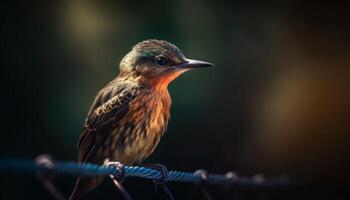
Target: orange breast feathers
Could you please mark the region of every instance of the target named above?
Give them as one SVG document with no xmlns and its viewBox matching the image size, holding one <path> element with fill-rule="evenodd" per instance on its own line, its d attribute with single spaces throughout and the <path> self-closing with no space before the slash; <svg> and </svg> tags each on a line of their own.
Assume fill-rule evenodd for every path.
<svg viewBox="0 0 350 200">
<path fill-rule="evenodd" d="M 144 91 L 140 94 L 138 96 L 130 106 L 130 111 L 125 118 L 126 119 L 131 120 L 133 124 L 136 124 L 140 126 L 145 128 L 146 135 L 150 134 L 159 133 L 163 133 L 167 126 L 168 121 L 170 117 L 170 113 L 171 99 L 167 89 L 161 90 L 153 88 L 149 90 Z"/>
</svg>

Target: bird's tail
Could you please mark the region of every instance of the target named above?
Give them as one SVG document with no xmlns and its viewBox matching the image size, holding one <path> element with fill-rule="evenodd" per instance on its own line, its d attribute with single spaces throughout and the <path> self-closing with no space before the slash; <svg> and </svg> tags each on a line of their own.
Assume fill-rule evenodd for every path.
<svg viewBox="0 0 350 200">
<path fill-rule="evenodd" d="M 82 200 L 87 199 L 88 195 L 88 193 L 98 186 L 102 181 L 103 179 L 103 177 L 79 177 L 76 181 L 75 186 L 72 193 L 71 194 L 69 200 Z"/>
</svg>

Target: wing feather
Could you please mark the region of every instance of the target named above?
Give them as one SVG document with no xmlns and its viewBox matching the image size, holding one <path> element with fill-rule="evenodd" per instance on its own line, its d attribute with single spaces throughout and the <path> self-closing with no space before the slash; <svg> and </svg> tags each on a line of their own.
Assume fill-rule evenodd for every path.
<svg viewBox="0 0 350 200">
<path fill-rule="evenodd" d="M 128 111 L 128 106 L 131 101 L 135 98 L 139 87 L 127 85 L 122 85 L 115 83 L 115 85 L 111 84 L 108 85 L 98 93 L 86 119 L 83 130 L 82 130 L 78 144 L 78 162 L 85 162 L 89 159 L 89 155 L 95 151 L 95 147 L 99 146 L 105 140 L 108 135 L 115 127 L 117 123 Z"/>
</svg>

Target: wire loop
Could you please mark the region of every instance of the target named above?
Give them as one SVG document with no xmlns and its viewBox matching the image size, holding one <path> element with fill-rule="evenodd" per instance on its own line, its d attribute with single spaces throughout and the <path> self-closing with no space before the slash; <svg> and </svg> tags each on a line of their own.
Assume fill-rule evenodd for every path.
<svg viewBox="0 0 350 200">
<path fill-rule="evenodd" d="M 41 181 L 44 186 L 51 194 L 56 200 L 65 200 L 65 198 L 62 194 L 52 182 L 51 180 L 53 177 L 52 173 L 54 168 L 54 162 L 50 155 L 44 154 L 39 156 L 35 159 L 35 164 L 39 167 L 45 168 L 47 170 L 45 171 L 37 171 L 36 173 L 36 177 Z"/>
<path fill-rule="evenodd" d="M 205 186 L 205 182 L 207 181 L 208 177 L 208 173 L 207 171 L 203 169 L 200 169 L 194 172 L 195 177 L 196 176 L 198 176 L 202 179 L 196 184 L 195 184 L 199 189 L 203 195 L 204 199 L 207 200 L 211 200 L 213 199 L 209 192 L 208 191 Z"/>
<path fill-rule="evenodd" d="M 153 181 L 156 185 L 156 191 L 158 187 L 159 184 L 161 186 L 163 190 L 168 196 L 170 200 L 175 200 L 175 199 L 166 183 L 169 179 L 169 173 L 166 167 L 167 166 L 165 166 L 161 164 L 156 163 L 154 164 L 145 164 L 145 166 L 147 166 L 152 169 L 153 169 L 160 173 L 160 178 L 158 179 L 154 179 Z"/>
</svg>

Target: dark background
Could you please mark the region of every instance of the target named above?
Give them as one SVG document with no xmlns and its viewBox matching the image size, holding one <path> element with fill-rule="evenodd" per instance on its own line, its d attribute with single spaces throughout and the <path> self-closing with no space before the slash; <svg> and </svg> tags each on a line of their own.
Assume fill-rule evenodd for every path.
<svg viewBox="0 0 350 200">
<path fill-rule="evenodd" d="M 216 68 L 189 71 L 170 85 L 169 89 L 173 99 L 172 118 L 168 130 L 155 152 L 146 162 L 164 163 L 170 169 L 192 171 L 203 168 L 215 173 L 224 173 L 234 169 L 239 175 L 250 176 L 259 173 L 269 176 L 289 175 L 294 178 L 310 181 L 317 186 L 310 189 L 262 192 L 229 190 L 213 187 L 209 189 L 214 199 L 254 199 L 275 198 L 292 199 L 335 198 L 345 194 L 344 187 L 348 184 L 349 172 L 350 97 L 349 8 L 343 2 L 297 1 L 276 1 L 272 2 L 248 1 L 145 1 L 136 3 L 131 1 L 90 2 L 68 1 L 45 3 L 1 3 L 0 13 L 1 88 L 1 123 L 0 156 L 33 158 L 45 152 L 60 160 L 75 160 L 78 136 L 91 102 L 98 90 L 118 74 L 118 63 L 134 44 L 145 39 L 155 38 L 169 41 L 177 45 L 188 57 L 216 63 Z M 32 175 L 1 174 L 0 199 L 49 199 L 53 198 Z M 134 199 L 167 199 L 161 191 L 155 192 L 152 182 L 140 179 L 128 179 L 125 184 Z M 170 187 L 177 199 L 200 199 L 201 193 L 190 184 L 170 183 Z M 107 179 L 92 195 L 96 199 L 117 198 L 121 195 Z M 67 197 L 74 185 L 74 177 L 56 177 L 55 183 Z"/>
</svg>

